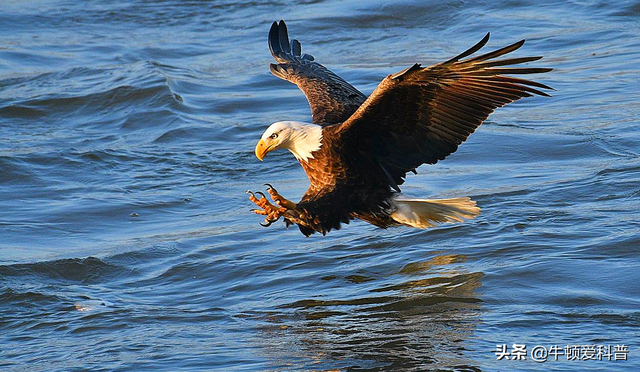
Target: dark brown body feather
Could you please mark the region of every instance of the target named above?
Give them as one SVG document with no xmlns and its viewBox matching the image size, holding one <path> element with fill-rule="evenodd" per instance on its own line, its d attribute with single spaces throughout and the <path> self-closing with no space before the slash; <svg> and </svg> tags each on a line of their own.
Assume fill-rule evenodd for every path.
<svg viewBox="0 0 640 372">
<path fill-rule="evenodd" d="M 388 177 L 367 149 L 349 148 L 341 134 L 339 125 L 331 125 L 323 128 L 323 137 L 321 149 L 313 153 L 314 158 L 300 162 L 310 181 L 310 187 L 297 205 L 298 209 L 303 210 L 308 217 L 308 224 L 311 229 L 307 231 L 300 226 L 302 231 L 307 235 L 314 231 L 325 233 L 333 229 L 339 229 L 341 223 L 347 223 L 354 218 L 360 218 L 380 227 L 386 227 L 398 224 L 389 218 L 390 205 L 388 201 L 393 195 L 392 191 L 387 185 Z"/>
<path fill-rule="evenodd" d="M 543 57 L 527 57 L 496 60 L 496 58 L 516 50 L 523 45 L 523 41 L 477 57 L 464 59 L 482 48 L 488 42 L 489 34 L 473 47 L 448 61 L 424 68 L 418 64 L 385 78 L 368 98 L 321 65 L 313 61 L 313 57 L 301 54 L 300 43 L 294 40 L 292 49 L 289 43 L 286 27 L 282 21 L 273 24 L 269 38 L 270 50 L 280 65 L 272 65 L 271 70 L 276 76 L 295 83 L 305 93 L 312 109 L 314 123 L 324 124 L 322 146 L 308 162 L 301 163 L 310 180 L 310 186 L 297 208 L 302 212 L 290 221 L 298 224 L 302 232 L 308 235 L 314 231 L 325 233 L 354 218 L 359 218 L 382 227 L 398 224 L 389 217 L 391 211 L 390 200 L 403 182 L 407 172 L 414 171 L 423 163 L 433 164 L 456 151 L 459 145 L 497 108 L 524 97 L 547 94 L 535 88 L 552 89 L 544 84 L 505 75 L 548 72 L 550 68 L 505 67 L 538 60 Z"/>
</svg>

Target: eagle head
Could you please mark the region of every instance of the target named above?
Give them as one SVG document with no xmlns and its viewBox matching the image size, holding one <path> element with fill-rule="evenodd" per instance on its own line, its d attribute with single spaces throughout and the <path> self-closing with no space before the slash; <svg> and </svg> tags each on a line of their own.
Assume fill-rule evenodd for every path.
<svg viewBox="0 0 640 372">
<path fill-rule="evenodd" d="M 290 121 L 282 121 L 274 123 L 268 127 L 257 144 L 255 150 L 255 154 L 258 159 L 262 161 L 266 154 L 274 150 L 285 148 L 292 152 L 297 159 L 306 161 L 310 158 L 313 158 L 313 152 L 319 150 L 321 146 L 322 134 L 322 127 L 318 125 L 300 122 Z"/>
</svg>

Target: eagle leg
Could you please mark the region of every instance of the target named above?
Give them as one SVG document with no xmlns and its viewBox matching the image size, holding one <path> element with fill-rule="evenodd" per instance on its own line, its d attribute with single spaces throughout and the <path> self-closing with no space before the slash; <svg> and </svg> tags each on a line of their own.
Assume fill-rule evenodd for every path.
<svg viewBox="0 0 640 372">
<path fill-rule="evenodd" d="M 251 209 L 254 213 L 262 215 L 266 215 L 265 220 L 264 219 L 265 224 L 260 224 L 265 227 L 270 226 L 273 222 L 277 221 L 287 210 L 286 208 L 282 207 L 275 206 L 269 202 L 265 196 L 262 192 L 258 192 L 254 193 L 250 191 L 246 191 L 249 196 L 249 200 L 255 204 L 262 209 Z M 256 195 L 261 196 L 257 199 Z"/>
<path fill-rule="evenodd" d="M 256 192 L 246 191 L 249 196 L 249 200 L 262 209 L 251 209 L 252 212 L 261 215 L 265 215 L 264 223 L 260 223 L 261 226 L 268 227 L 274 222 L 276 222 L 280 217 L 284 217 L 284 220 L 288 228 L 292 224 L 297 224 L 305 236 L 309 236 L 315 231 L 325 234 L 327 232 L 320 226 L 319 222 L 310 218 L 305 210 L 298 209 L 296 204 L 284 198 L 269 184 L 264 184 L 269 187 L 267 190 L 271 197 L 278 205 L 274 205 L 270 203 L 262 192 Z"/>
<path fill-rule="evenodd" d="M 265 183 L 264 185 L 268 187 L 267 190 L 271 198 L 278 206 L 283 207 L 287 209 L 294 209 L 296 208 L 296 204 L 286 199 L 280 195 L 277 191 L 271 184 Z"/>
<path fill-rule="evenodd" d="M 327 231 L 320 225 L 319 221 L 311 218 L 305 210 L 297 209 L 288 209 L 283 215 L 288 228 L 292 224 L 296 224 L 304 235 L 308 237 L 315 232 L 319 232 L 325 235 Z"/>
</svg>

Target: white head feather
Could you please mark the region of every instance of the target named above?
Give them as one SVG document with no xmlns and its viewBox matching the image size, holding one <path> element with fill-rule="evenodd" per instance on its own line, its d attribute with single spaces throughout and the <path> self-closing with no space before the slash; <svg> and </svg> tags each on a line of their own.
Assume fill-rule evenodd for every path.
<svg viewBox="0 0 640 372">
<path fill-rule="evenodd" d="M 293 121 L 282 121 L 276 122 L 269 126 L 260 139 L 266 142 L 269 141 L 278 141 L 272 150 L 283 148 L 287 149 L 299 160 L 309 161 L 307 160 L 313 157 L 313 152 L 317 151 L 321 148 L 322 134 L 322 127 L 315 124 Z"/>
</svg>

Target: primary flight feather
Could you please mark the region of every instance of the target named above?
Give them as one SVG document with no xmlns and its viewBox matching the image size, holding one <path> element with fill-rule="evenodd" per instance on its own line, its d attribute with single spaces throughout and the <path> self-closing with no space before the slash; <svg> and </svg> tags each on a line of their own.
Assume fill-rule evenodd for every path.
<svg viewBox="0 0 640 372">
<path fill-rule="evenodd" d="M 543 84 L 509 75 L 549 72 L 550 68 L 519 67 L 515 65 L 538 60 L 543 57 L 528 57 L 495 59 L 522 47 L 524 40 L 489 53 L 465 59 L 480 50 L 489 41 L 489 34 L 468 50 L 444 62 L 428 67 L 417 64 L 385 78 L 369 97 L 314 60 L 313 56 L 301 53 L 301 45 L 296 39 L 290 42 L 285 21 L 273 22 L 268 38 L 270 51 L 277 63 L 269 65 L 271 72 L 278 77 L 296 84 L 306 96 L 312 112 L 312 123 L 289 121 L 277 122 L 268 127 L 257 144 L 255 154 L 261 160 L 272 150 L 288 149 L 301 164 L 310 181 L 309 188 L 298 204 L 284 198 L 269 184 L 268 191 L 275 204 L 270 203 L 262 193 L 249 193 L 251 200 L 260 207 L 255 213 L 265 215 L 265 227 L 282 217 L 287 225 L 296 224 L 306 237 L 315 232 L 326 233 L 355 218 L 383 227 L 403 225 L 419 228 L 427 228 L 442 222 L 457 222 L 477 216 L 480 210 L 470 198 L 438 199 L 405 199 L 399 191 L 408 172 L 414 172 L 422 164 L 434 164 L 457 150 L 458 146 L 497 108 L 524 97 L 535 95 L 549 96 L 542 89 L 553 89 Z"/>
</svg>

